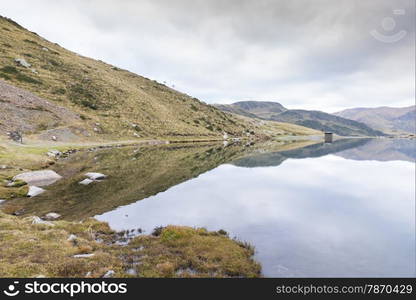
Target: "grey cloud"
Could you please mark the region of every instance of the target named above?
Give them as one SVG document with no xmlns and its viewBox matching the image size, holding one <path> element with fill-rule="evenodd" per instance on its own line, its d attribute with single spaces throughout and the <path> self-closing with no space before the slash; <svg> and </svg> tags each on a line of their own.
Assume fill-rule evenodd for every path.
<svg viewBox="0 0 416 300">
<path fill-rule="evenodd" d="M 414 102 L 415 1 L 411 0 L 390 1 L 326 0 L 257 0 L 231 0 L 226 1 L 178 0 L 165 1 L 159 0 L 124 1 L 98 0 L 83 1 L 53 0 L 28 1 L 18 0 L 3 0 L 3 13 L 42 35 L 70 49 L 120 66 L 148 77 L 174 84 L 178 89 L 211 103 L 246 99 L 279 101 L 290 107 L 302 107 L 332 111 L 353 106 L 410 105 Z M 389 36 L 400 30 L 406 30 L 407 34 L 402 40 L 391 44 L 381 42 L 373 38 L 369 32 L 374 29 Z M 382 28 L 382 19 L 392 16 L 396 22 L 396 29 L 389 32 Z M 405 9 L 405 15 L 393 15 L 393 9 Z"/>
</svg>

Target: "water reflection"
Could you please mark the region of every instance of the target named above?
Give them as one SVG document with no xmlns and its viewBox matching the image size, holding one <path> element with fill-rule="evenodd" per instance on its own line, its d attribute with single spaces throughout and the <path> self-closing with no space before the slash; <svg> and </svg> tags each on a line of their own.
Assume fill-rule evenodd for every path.
<svg viewBox="0 0 416 300">
<path fill-rule="evenodd" d="M 296 159 L 305 158 L 320 157 L 329 154 L 343 151 L 364 145 L 372 139 L 355 138 L 357 139 L 343 139 L 337 140 L 332 143 L 317 143 L 303 147 L 287 150 L 272 152 L 268 152 L 256 155 L 246 157 L 233 161 L 232 163 L 237 166 L 244 167 L 277 166 L 279 165 L 288 158 L 298 158 Z"/>
<path fill-rule="evenodd" d="M 221 145 L 215 144 L 196 145 L 187 144 L 185 145 L 172 145 L 153 147 L 131 147 L 78 153 L 65 160 L 61 161 L 52 168 L 64 178 L 53 185 L 48 187 L 46 192 L 35 198 L 25 198 L 8 201 L 13 205 L 17 207 L 23 206 L 27 215 L 43 215 L 51 211 L 60 213 L 67 220 L 77 220 L 87 218 L 113 209 L 119 206 L 128 204 L 166 190 L 170 187 L 195 177 L 223 163 L 239 157 L 251 149 L 235 145 L 225 148 Z M 105 180 L 87 185 L 78 184 L 85 178 L 85 172 L 100 172 L 108 176 Z"/>
<path fill-rule="evenodd" d="M 365 143 L 357 147 L 337 153 L 337 155 L 348 159 L 361 160 L 370 160 L 385 161 L 400 160 L 404 161 L 415 162 L 416 158 L 416 141 L 408 139 L 370 139 Z"/>
<path fill-rule="evenodd" d="M 306 276 L 415 276 L 415 165 L 406 161 L 392 161 L 386 162 L 349 160 L 333 155 L 316 154 L 324 149 L 316 145 L 293 152 L 291 159 L 286 152 L 284 164 L 280 159 L 265 163 L 264 154 L 253 156 L 250 161 L 255 168 L 239 167 L 246 159 L 241 159 L 231 164 L 222 165 L 193 179 L 172 187 L 166 191 L 96 217 L 107 222 L 116 229 L 141 228 L 148 232 L 158 225 L 176 224 L 207 227 L 212 230 L 225 229 L 232 235 L 255 244 L 257 251 L 256 258 L 262 263 L 264 276 Z M 315 154 L 316 158 L 297 159 L 306 156 L 305 152 Z M 262 167 L 258 165 L 267 165 L 272 167 Z"/>
</svg>

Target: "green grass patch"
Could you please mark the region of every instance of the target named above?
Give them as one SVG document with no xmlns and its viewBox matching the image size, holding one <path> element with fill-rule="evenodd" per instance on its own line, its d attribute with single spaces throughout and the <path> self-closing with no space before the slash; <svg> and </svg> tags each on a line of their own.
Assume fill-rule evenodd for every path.
<svg viewBox="0 0 416 300">
<path fill-rule="evenodd" d="M 0 71 L 4 73 L 11 74 L 18 74 L 19 72 L 15 67 L 11 66 L 6 66 L 2 68 L 1 67 Z"/>
<path fill-rule="evenodd" d="M 62 88 L 56 88 L 52 90 L 52 93 L 56 95 L 62 95 L 66 94 L 66 89 Z"/>
<path fill-rule="evenodd" d="M 42 83 L 41 81 L 33 78 L 24 74 L 19 73 L 16 77 L 17 80 L 23 82 L 34 84 L 41 85 Z"/>
<path fill-rule="evenodd" d="M 2 78 L 6 80 L 11 80 L 11 77 L 9 75 L 2 73 L 0 73 L 0 78 Z"/>
<path fill-rule="evenodd" d="M 27 39 L 22 40 L 27 43 L 35 45 L 40 45 L 35 41 Z"/>
</svg>

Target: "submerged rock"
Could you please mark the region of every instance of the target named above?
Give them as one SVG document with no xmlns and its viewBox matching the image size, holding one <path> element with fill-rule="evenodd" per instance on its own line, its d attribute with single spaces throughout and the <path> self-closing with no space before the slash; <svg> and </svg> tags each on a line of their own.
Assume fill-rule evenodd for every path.
<svg viewBox="0 0 416 300">
<path fill-rule="evenodd" d="M 94 180 L 100 180 L 106 178 L 107 176 L 101 173 L 91 172 L 87 173 L 84 175 L 87 176 L 89 179 Z"/>
<path fill-rule="evenodd" d="M 42 186 L 46 186 L 52 184 L 58 180 L 62 178 L 62 176 L 51 170 L 41 170 L 39 171 L 27 172 L 19 174 L 14 177 L 13 176 L 13 181 L 20 180 L 24 181 L 30 185 Z"/>
<path fill-rule="evenodd" d="M 45 190 L 36 186 L 29 186 L 29 190 L 27 194 L 28 197 L 34 197 L 40 195 L 41 193 L 45 192 Z"/>
</svg>

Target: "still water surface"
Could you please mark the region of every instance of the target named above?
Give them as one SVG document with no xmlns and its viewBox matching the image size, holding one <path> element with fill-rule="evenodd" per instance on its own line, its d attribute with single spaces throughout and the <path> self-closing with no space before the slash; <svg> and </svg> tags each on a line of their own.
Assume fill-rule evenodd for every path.
<svg viewBox="0 0 416 300">
<path fill-rule="evenodd" d="M 226 162 L 191 179 L 183 181 L 149 197 L 98 215 L 97 219 L 108 222 L 112 228 L 119 229 L 143 228 L 147 234 L 158 226 L 171 224 L 204 227 L 210 230 L 224 229 L 233 237 L 249 242 L 257 248 L 255 257 L 262 265 L 263 275 L 267 277 L 321 277 L 344 276 L 375 277 L 416 276 L 415 265 L 415 163 L 416 149 L 414 140 L 370 140 L 361 142 L 352 142 L 345 147 L 345 142 L 333 145 L 320 144 L 293 151 L 252 154 L 248 157 Z"/>
</svg>

